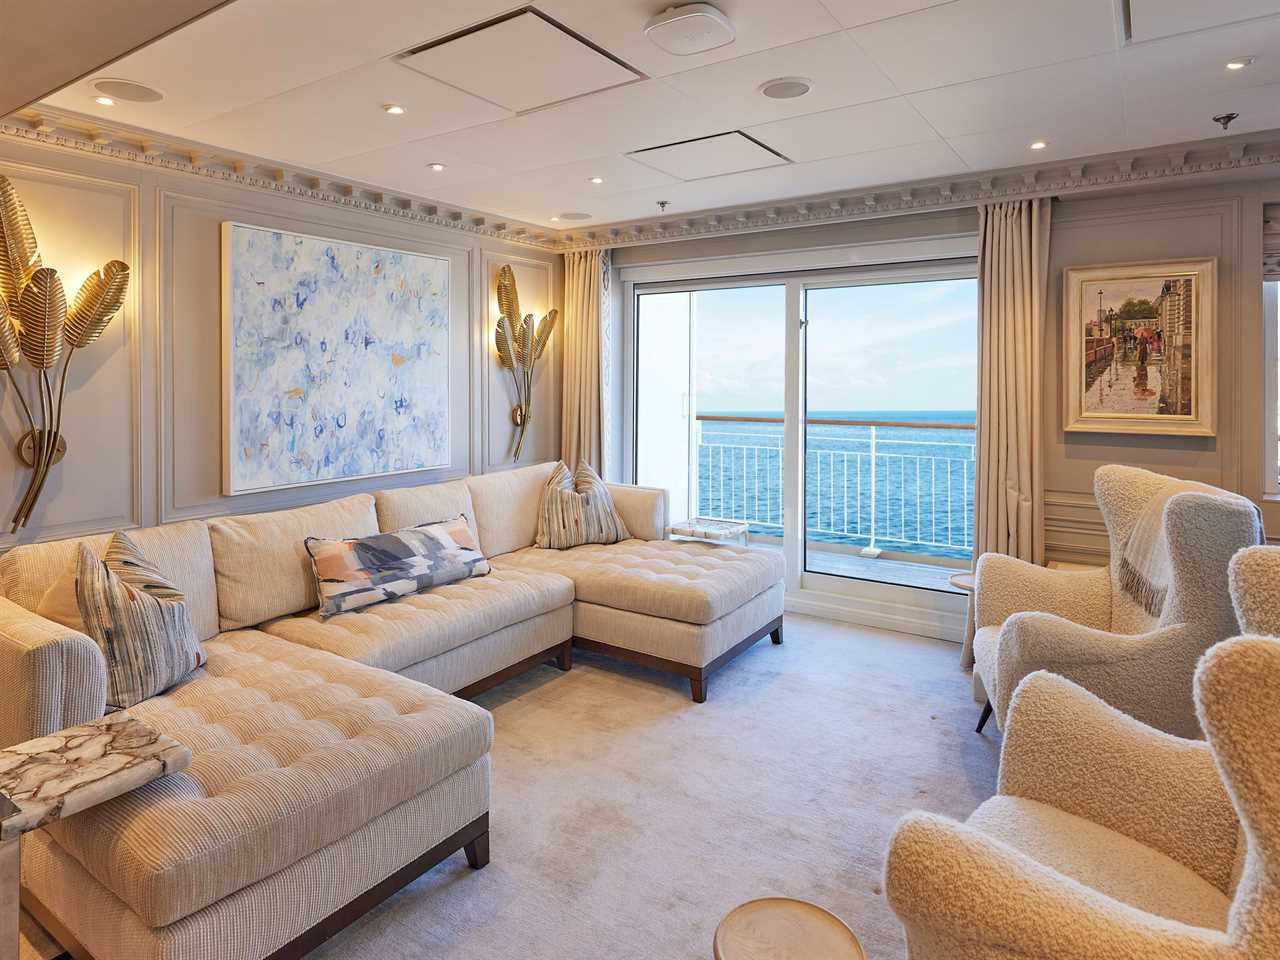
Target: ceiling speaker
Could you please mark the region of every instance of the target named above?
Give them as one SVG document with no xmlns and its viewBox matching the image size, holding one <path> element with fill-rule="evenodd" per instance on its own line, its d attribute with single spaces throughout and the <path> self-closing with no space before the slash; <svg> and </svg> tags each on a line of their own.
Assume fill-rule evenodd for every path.
<svg viewBox="0 0 1280 960">
<path fill-rule="evenodd" d="M 686 56 L 703 53 L 732 43 L 735 38 L 735 30 L 730 20 L 718 9 L 708 3 L 693 3 L 677 7 L 671 7 L 650 19 L 643 30 L 649 39 L 666 52 L 679 56 Z"/>
</svg>

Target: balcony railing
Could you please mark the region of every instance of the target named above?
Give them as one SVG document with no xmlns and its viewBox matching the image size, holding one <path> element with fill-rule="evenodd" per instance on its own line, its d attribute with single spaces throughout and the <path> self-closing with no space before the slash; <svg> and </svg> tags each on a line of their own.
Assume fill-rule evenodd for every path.
<svg viewBox="0 0 1280 960">
<path fill-rule="evenodd" d="M 973 550 L 972 522 L 975 473 L 974 424 L 968 423 L 864 420 L 814 417 L 806 421 L 805 484 L 806 538 L 861 550 L 870 555 L 880 550 L 934 557 L 969 558 Z M 700 515 L 748 522 L 757 534 L 779 536 L 782 530 L 784 475 L 782 418 L 699 415 L 696 504 Z"/>
</svg>

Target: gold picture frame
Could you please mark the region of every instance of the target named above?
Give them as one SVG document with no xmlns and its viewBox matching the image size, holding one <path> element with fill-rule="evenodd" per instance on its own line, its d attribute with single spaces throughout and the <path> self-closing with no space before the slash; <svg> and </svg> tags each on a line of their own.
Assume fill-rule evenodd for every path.
<svg viewBox="0 0 1280 960">
<path fill-rule="evenodd" d="M 1203 258 L 1065 268 L 1063 279 L 1064 432 L 1078 432 L 1189 436 L 1216 435 L 1215 404 L 1216 391 L 1215 362 L 1217 258 Z"/>
</svg>

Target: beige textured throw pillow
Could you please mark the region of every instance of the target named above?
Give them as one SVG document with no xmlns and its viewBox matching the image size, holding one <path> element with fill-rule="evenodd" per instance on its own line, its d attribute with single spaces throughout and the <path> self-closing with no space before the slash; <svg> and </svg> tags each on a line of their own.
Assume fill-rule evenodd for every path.
<svg viewBox="0 0 1280 960">
<path fill-rule="evenodd" d="M 86 544 L 80 544 L 76 594 L 86 631 L 101 647 L 107 666 L 107 702 L 110 707 L 127 708 L 172 687 L 207 659 L 198 640 L 187 605 L 181 592 L 147 559 L 127 535 L 117 531 L 113 536 L 100 560 Z"/>
<path fill-rule="evenodd" d="M 538 520 L 536 543 L 541 548 L 564 549 L 585 544 L 609 544 L 630 538 L 630 534 L 616 508 L 606 485 L 588 464 L 580 463 L 573 475 L 562 461 L 556 467 L 545 485 Z"/>
</svg>

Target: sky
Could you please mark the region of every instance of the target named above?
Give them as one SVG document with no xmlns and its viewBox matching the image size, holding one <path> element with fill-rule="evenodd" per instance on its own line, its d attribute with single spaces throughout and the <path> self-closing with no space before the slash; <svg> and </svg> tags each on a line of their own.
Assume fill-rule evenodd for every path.
<svg viewBox="0 0 1280 960">
<path fill-rule="evenodd" d="M 973 410 L 976 405 L 977 280 L 949 280 L 808 290 L 807 296 L 808 334 L 807 338 L 809 410 Z M 696 408 L 701 412 L 784 409 L 784 288 L 780 286 L 701 291 L 692 295 L 695 327 Z"/>
</svg>

